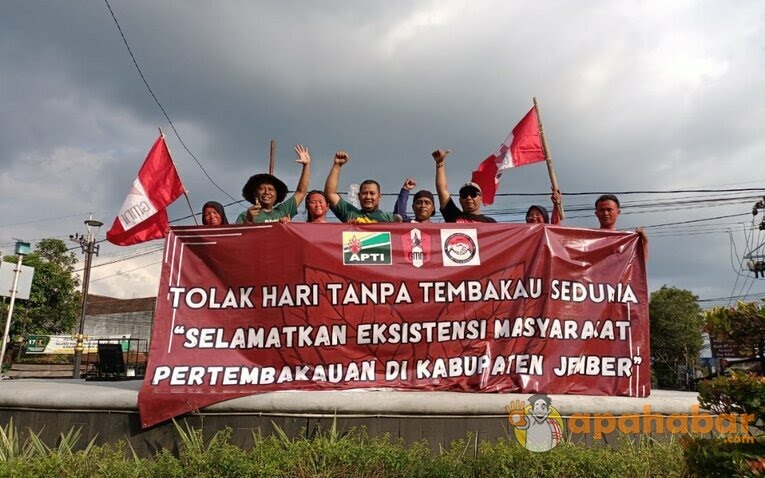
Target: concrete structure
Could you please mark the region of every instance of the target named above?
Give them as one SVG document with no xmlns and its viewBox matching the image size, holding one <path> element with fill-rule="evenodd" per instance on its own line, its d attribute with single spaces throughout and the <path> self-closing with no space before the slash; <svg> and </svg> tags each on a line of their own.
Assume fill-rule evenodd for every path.
<svg viewBox="0 0 765 478">
<path fill-rule="evenodd" d="M 409 392 L 373 390 L 307 392 L 303 391 L 265 393 L 219 403 L 184 417 L 190 425 L 201 428 L 209 435 L 227 426 L 233 429 L 232 441 L 246 448 L 252 443 L 252 429 L 270 435 L 276 425 L 292 436 L 328 428 L 334 419 L 341 430 L 362 426 L 373 436 L 388 433 L 409 443 L 426 438 L 435 449 L 471 432 L 486 440 L 513 436 L 513 429 L 509 426 L 505 407 L 513 400 L 527 400 L 530 394 L 477 394 L 453 392 Z M 171 421 L 142 431 L 137 408 L 137 397 L 141 382 L 87 382 L 79 380 L 9 380 L 0 384 L 0 425 L 5 425 L 12 418 L 15 425 L 24 431 L 28 427 L 37 432 L 49 443 L 54 443 L 57 436 L 73 427 L 82 427 L 83 444 L 97 435 L 96 443 L 101 443 L 127 439 L 140 454 L 147 455 L 163 448 L 176 449 L 180 442 Z M 567 423 L 572 416 L 585 414 L 594 433 L 596 422 L 607 413 L 615 417 L 630 415 L 657 435 L 667 436 L 655 429 L 660 416 L 691 413 L 691 406 L 698 404 L 695 392 L 654 391 L 650 397 L 640 398 L 569 395 L 550 395 L 552 403 Z M 618 433 L 612 431 L 599 440 L 590 433 L 572 433 L 565 431 L 573 440 L 586 443 L 601 441 L 614 442 Z M 642 415 L 650 405 L 651 417 Z"/>
</svg>

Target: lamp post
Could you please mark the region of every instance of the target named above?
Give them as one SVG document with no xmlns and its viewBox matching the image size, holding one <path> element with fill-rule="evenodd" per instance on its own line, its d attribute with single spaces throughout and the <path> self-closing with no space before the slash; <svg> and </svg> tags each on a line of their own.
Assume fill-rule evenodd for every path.
<svg viewBox="0 0 765 478">
<path fill-rule="evenodd" d="M 78 234 L 70 235 L 70 240 L 79 243 L 85 256 L 85 264 L 83 274 L 82 302 L 78 332 L 76 336 L 73 378 L 78 380 L 81 376 L 81 370 L 82 356 L 84 349 L 84 325 L 87 303 L 92 257 L 94 255 L 98 256 L 100 246 L 96 243 L 95 236 L 103 223 L 97 220 L 92 219 L 92 212 L 88 220 L 84 221 L 88 228 L 87 236 L 82 236 Z"/>
<path fill-rule="evenodd" d="M 12 288 L 10 292 L 10 303 L 4 331 L 2 342 L 0 346 L 0 371 L 1 373 L 4 362 L 6 345 L 8 338 L 12 315 L 14 307 L 19 277 L 24 256 L 30 253 L 30 244 L 22 241 L 16 241 L 15 252 L 18 256 L 17 268 L 14 271 L 14 278 Z"/>
</svg>

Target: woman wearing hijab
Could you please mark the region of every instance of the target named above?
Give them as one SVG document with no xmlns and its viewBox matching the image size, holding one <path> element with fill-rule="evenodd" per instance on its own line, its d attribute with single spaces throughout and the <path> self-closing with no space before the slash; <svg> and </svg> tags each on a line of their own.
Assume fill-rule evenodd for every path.
<svg viewBox="0 0 765 478">
<path fill-rule="evenodd" d="M 219 203 L 215 201 L 209 201 L 202 207 L 202 221 L 203 225 L 208 226 L 227 225 L 228 221 L 223 206 Z"/>
<path fill-rule="evenodd" d="M 552 222 L 546 208 L 540 205 L 533 205 L 528 208 L 525 218 L 527 223 L 535 223 L 558 224 L 560 223 L 560 217 L 559 212 L 561 205 L 561 194 L 559 190 L 557 191 L 553 191 L 551 198 L 553 204 L 553 208 Z"/>
</svg>

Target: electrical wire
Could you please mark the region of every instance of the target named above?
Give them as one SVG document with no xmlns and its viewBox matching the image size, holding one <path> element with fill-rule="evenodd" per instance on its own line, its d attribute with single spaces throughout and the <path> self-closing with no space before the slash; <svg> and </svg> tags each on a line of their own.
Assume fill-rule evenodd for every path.
<svg viewBox="0 0 765 478">
<path fill-rule="evenodd" d="M 184 142 L 167 112 L 150 86 L 139 65 L 127 40 L 112 8 L 108 0 L 104 0 L 133 62 L 144 84 L 157 105 L 160 109 L 168 122 L 176 137 L 187 153 L 192 157 L 209 181 L 220 191 L 232 200 L 236 199 L 223 189 L 213 180 L 197 157 L 193 154 Z"/>
</svg>

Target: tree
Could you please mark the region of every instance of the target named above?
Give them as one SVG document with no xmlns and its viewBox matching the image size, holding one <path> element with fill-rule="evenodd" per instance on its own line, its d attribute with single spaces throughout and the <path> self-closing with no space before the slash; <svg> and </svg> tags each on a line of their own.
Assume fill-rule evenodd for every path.
<svg viewBox="0 0 765 478">
<path fill-rule="evenodd" d="M 74 266 L 77 261 L 75 254 L 67 249 L 66 243 L 58 239 L 49 238 L 42 240 L 36 244 L 34 252 L 24 257 L 23 264 L 35 268 L 29 300 L 19 300 L 15 302 L 10 336 L 29 334 L 58 334 L 71 332 L 76 324 L 81 297 L 78 290 L 79 280 L 74 273 Z M 16 263 L 18 259 L 14 256 L 4 256 L 3 261 Z M 7 306 L 5 304 L 3 318 L 7 313 Z"/>
<path fill-rule="evenodd" d="M 752 302 L 748 303 L 740 301 L 733 307 L 723 307 L 713 308 L 705 314 L 706 324 L 709 333 L 717 337 L 732 339 L 738 346 L 738 352 L 743 356 L 759 357 L 761 374 L 765 374 L 765 302 Z"/>
<path fill-rule="evenodd" d="M 652 293 L 649 309 L 650 315 L 652 366 L 660 388 L 668 387 L 673 388 L 678 387 L 677 374 L 679 366 L 693 367 L 696 363 L 702 346 L 701 328 L 703 323 L 703 318 L 698 302 L 698 298 L 689 291 L 672 287 L 663 286 L 660 290 Z"/>
</svg>

